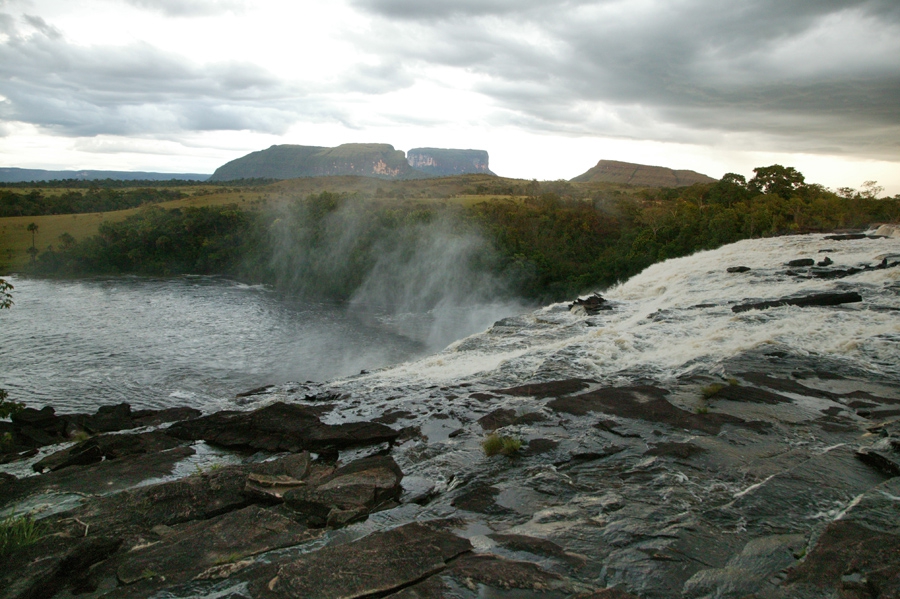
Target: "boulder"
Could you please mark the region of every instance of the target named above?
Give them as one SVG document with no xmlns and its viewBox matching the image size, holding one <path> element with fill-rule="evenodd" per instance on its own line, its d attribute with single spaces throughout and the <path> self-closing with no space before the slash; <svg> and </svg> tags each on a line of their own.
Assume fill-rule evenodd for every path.
<svg viewBox="0 0 900 599">
<path fill-rule="evenodd" d="M 737 266 L 733 267 L 728 267 L 725 272 L 732 273 L 742 273 L 750 271 L 751 269 L 750 267 L 742 266 Z"/>
<path fill-rule="evenodd" d="M 738 313 L 756 309 L 762 310 L 774 307 L 787 306 L 787 305 L 804 307 L 813 306 L 831 306 L 849 303 L 861 302 L 863 297 L 857 292 L 832 292 L 828 293 L 819 293 L 796 297 L 735 305 L 731 308 L 733 312 Z"/>
<path fill-rule="evenodd" d="M 806 267 L 815 265 L 815 260 L 810 258 L 805 258 L 803 259 L 797 259 L 789 261 L 787 264 L 790 267 Z"/>
<path fill-rule="evenodd" d="M 569 310 L 577 314 L 595 315 L 602 311 L 613 309 L 611 304 L 604 298 L 598 294 L 594 294 L 586 298 L 579 298 L 569 305 Z"/>
<path fill-rule="evenodd" d="M 374 456 L 356 461 L 336 470 L 330 475 L 315 484 L 293 488 L 283 493 L 284 504 L 298 514 L 298 518 L 313 527 L 338 526 L 363 518 L 373 511 L 395 506 L 402 492 L 401 480 L 404 474 L 390 456 Z"/>
<path fill-rule="evenodd" d="M 243 447 L 276 452 L 287 451 L 291 452 L 333 450 L 356 446 L 384 443 L 393 443 L 399 435 L 397 431 L 379 423 L 361 422 L 327 425 L 319 420 L 316 409 L 307 406 L 293 405 L 278 402 L 251 412 L 224 411 L 194 419 L 173 424 L 167 431 L 170 435 L 187 440 L 201 440 L 227 447 Z"/>
</svg>

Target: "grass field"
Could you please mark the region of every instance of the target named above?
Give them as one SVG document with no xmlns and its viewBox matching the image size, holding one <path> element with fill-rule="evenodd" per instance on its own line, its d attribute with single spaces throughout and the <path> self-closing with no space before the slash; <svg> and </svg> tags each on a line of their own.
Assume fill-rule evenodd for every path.
<svg viewBox="0 0 900 599">
<path fill-rule="evenodd" d="M 35 247 L 43 252 L 50 246 L 58 246 L 60 234 L 69 233 L 77 242 L 96 234 L 101 223 L 105 221 L 115 222 L 123 220 L 142 208 L 133 209 L 108 212 L 41 216 L 10 217 L 0 218 L 0 273 L 14 272 L 22 268 L 31 259 L 27 251 L 32 245 L 32 234 L 26 229 L 31 222 L 39 226 L 34 238 Z M 190 197 L 163 203 L 157 205 L 166 209 L 180 208 L 188 206 L 198 206 L 228 204 L 233 203 L 249 208 L 258 207 L 266 201 L 263 194 L 254 189 L 227 190 L 223 193 L 214 188 L 215 193 L 197 193 L 197 188 L 188 190 L 197 194 Z"/>
</svg>

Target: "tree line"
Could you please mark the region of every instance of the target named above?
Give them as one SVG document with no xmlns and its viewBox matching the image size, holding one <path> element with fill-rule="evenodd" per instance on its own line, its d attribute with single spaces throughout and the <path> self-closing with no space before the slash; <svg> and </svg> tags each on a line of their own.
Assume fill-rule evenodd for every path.
<svg viewBox="0 0 900 599">
<path fill-rule="evenodd" d="M 486 201 L 467 208 L 452 204 L 365 200 L 357 196 L 325 192 L 289 202 L 278 210 L 248 211 L 233 205 L 164 210 L 153 205 L 118 223 L 102 223 L 98 235 L 63 249 L 43 252 L 33 267 L 37 272 L 65 274 L 116 273 L 172 274 L 225 274 L 315 296 L 350 298 L 384 255 L 403 256 L 419 251 L 440 232 L 441 240 L 482 238 L 477 254 L 466 254 L 469 269 L 504 280 L 511 293 L 541 301 L 559 300 L 625 280 L 653 263 L 749 238 L 865 227 L 876 222 L 900 222 L 900 197 L 878 199 L 872 184 L 860 191 L 844 189 L 836 192 L 805 182 L 803 175 L 792 168 L 775 165 L 755 169 L 753 179 L 730 173 L 715 183 L 670 189 L 650 189 L 631 194 L 604 192 L 585 197 L 584 188 L 551 182 L 524 184 L 522 196 Z"/>
</svg>

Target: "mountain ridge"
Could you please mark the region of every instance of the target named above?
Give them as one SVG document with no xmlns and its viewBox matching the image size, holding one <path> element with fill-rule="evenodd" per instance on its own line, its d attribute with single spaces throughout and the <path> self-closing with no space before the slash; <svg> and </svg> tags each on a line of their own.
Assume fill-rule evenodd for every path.
<svg viewBox="0 0 900 599">
<path fill-rule="evenodd" d="M 684 187 L 699 183 L 713 183 L 718 180 L 704 174 L 689 170 L 678 170 L 665 167 L 611 160 L 600 160 L 596 165 L 584 173 L 571 179 L 572 182 L 605 182 L 654 187 Z"/>
</svg>

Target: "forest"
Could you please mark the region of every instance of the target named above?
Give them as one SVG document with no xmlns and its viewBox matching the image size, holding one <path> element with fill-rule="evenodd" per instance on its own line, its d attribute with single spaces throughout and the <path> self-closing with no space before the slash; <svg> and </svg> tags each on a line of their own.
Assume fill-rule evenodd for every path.
<svg viewBox="0 0 900 599">
<path fill-rule="evenodd" d="M 465 253 L 466 268 L 503 282 L 505 293 L 538 301 L 559 300 L 625 280 L 655 262 L 755 237 L 864 228 L 874 223 L 900 222 L 900 198 L 880 198 L 873 182 L 861 191 L 845 188 L 835 192 L 805 181 L 803 175 L 789 166 L 758 167 L 752 179 L 730 173 L 717 182 L 670 189 L 598 190 L 565 182 L 523 182 L 513 187 L 498 178 L 499 190 L 484 182 L 468 192 L 486 199 L 466 204 L 412 199 L 375 200 L 358 193 L 321 192 L 285 201 L 274 207 L 249 209 L 233 205 L 203 206 L 167 210 L 151 205 L 120 222 L 103 222 L 96 236 L 39 253 L 30 271 L 46 275 L 135 273 L 153 275 L 220 274 L 273 285 L 282 290 L 335 299 L 350 298 L 386 254 L 405 260 L 436 239 L 480 240 L 477 250 Z"/>
</svg>

